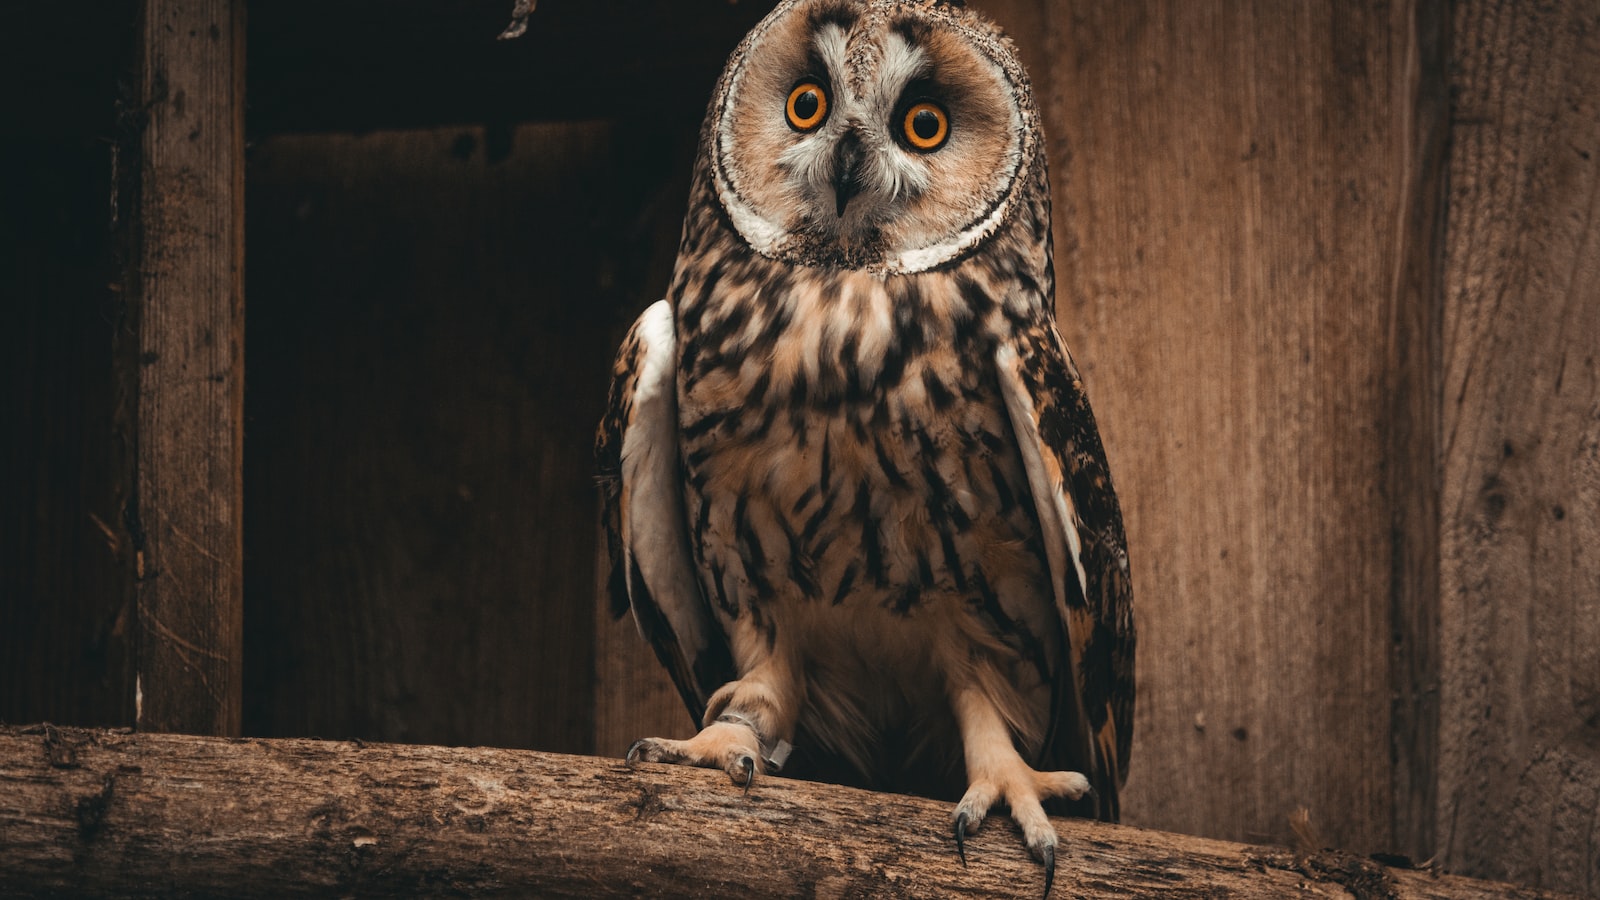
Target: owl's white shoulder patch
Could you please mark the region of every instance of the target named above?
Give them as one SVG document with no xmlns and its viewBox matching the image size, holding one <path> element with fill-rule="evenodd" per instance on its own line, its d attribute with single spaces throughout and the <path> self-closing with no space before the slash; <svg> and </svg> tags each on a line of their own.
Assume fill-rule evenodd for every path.
<svg viewBox="0 0 1600 900">
<path fill-rule="evenodd" d="M 638 623 L 641 596 L 649 596 L 668 622 L 690 661 L 711 643 L 710 626 L 696 578 L 684 511 L 678 448 L 677 360 L 678 354 L 673 311 L 669 302 L 661 299 L 643 313 L 633 328 L 640 345 L 637 380 L 620 453 L 622 482 L 621 531 L 627 563 L 627 585 Z"/>
<path fill-rule="evenodd" d="M 1044 538 L 1046 553 L 1053 576 L 1058 609 L 1065 622 L 1068 605 L 1064 587 L 1068 564 L 1082 592 L 1088 593 L 1088 581 L 1082 560 L 1082 548 L 1077 526 L 1077 516 L 1073 501 L 1065 486 L 1065 476 L 1056 457 L 1044 444 L 1040 435 L 1037 406 L 1021 370 L 1023 364 L 1012 344 L 1002 342 L 996 351 L 995 359 L 1000 388 L 1021 452 Z"/>
</svg>

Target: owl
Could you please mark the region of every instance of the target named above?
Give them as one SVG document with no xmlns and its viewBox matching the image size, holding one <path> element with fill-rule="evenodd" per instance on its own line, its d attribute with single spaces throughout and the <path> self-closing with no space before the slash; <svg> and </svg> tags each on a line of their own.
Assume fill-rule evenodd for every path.
<svg viewBox="0 0 1600 900">
<path fill-rule="evenodd" d="M 1134 693 L 1131 581 L 1119 506 L 1082 381 L 1055 324 L 1047 157 L 1028 81 L 1011 43 L 989 21 L 958 3 L 909 0 L 784 0 L 733 51 L 704 121 L 675 272 L 667 296 L 644 311 L 623 342 L 597 443 L 615 614 L 630 611 L 702 728 L 689 739 L 643 738 L 628 759 L 722 768 L 743 789 L 769 771 L 955 801 L 952 834 L 960 856 L 988 813 L 1004 804 L 1051 883 L 1057 838 L 1045 808 L 1115 820 L 1129 756 Z"/>
</svg>

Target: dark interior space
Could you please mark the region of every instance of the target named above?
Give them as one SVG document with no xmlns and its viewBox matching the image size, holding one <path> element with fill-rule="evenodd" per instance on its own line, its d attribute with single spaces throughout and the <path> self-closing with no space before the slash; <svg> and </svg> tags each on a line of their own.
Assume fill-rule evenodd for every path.
<svg viewBox="0 0 1600 900">
<path fill-rule="evenodd" d="M 599 123 L 518 126 L 500 158 L 492 158 L 481 127 L 270 137 L 256 147 L 249 162 L 248 382 L 246 396 L 246 732 L 590 751 L 592 728 L 594 498 L 589 445 L 609 372 L 609 355 L 631 311 L 662 286 L 675 239 L 668 196 L 679 191 L 673 162 L 686 135 Z"/>
<path fill-rule="evenodd" d="M 132 724 L 131 596 L 125 575 L 128 556 L 118 537 L 131 457 L 127 389 L 117 377 L 119 355 L 126 352 L 117 180 L 127 181 L 118 156 L 135 8 L 124 3 L 91 18 L 57 4 L 11 4 L 0 27 L 0 75 L 7 87 L 8 113 L 0 119 L 0 305 L 7 322 L 0 335 L 0 460 L 0 721 L 70 720 L 87 724 Z"/>
<path fill-rule="evenodd" d="M 546 4 L 519 40 L 495 40 L 509 19 L 510 3 L 398 3 L 375 17 L 368 5 L 344 4 L 311 16 L 301 3 L 252 6 L 248 30 L 246 360 L 244 734 L 594 750 L 595 501 L 591 447 L 615 346 L 634 314 L 662 291 L 670 275 L 698 122 L 724 55 L 760 11 L 729 5 L 716 16 L 687 19 L 665 3 Z"/>
</svg>

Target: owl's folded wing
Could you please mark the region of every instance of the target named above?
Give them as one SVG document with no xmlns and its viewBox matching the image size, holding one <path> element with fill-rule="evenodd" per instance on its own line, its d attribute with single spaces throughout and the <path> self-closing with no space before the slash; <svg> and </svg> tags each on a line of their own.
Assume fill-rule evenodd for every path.
<svg viewBox="0 0 1600 900">
<path fill-rule="evenodd" d="M 619 616 L 630 607 L 642 636 L 652 645 L 698 724 L 711 692 L 734 677 L 728 647 L 712 619 L 696 576 L 685 514 L 679 449 L 676 386 L 677 351 L 672 307 L 663 299 L 642 313 L 624 341 L 615 365 L 607 412 L 601 424 L 596 443 L 610 571 L 609 586 L 613 614 Z"/>
<path fill-rule="evenodd" d="M 1121 516 L 1092 413 L 1069 353 L 1054 326 L 1043 317 L 1000 344 L 994 356 L 1002 392 L 1025 463 L 1055 587 L 1055 600 L 1070 650 L 1070 663 L 1057 677 L 1057 703 L 1045 754 L 1086 768 L 1097 795 L 1096 816 L 1113 821 L 1118 817 L 1118 791 L 1125 780 L 1132 733 L 1134 629 L 1131 612 L 1131 585 Z"/>
</svg>

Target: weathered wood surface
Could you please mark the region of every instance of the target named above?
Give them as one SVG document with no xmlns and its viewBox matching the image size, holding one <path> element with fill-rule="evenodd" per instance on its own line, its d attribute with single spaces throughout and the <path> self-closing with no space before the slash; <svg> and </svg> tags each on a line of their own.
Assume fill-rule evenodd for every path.
<svg viewBox="0 0 1600 900">
<path fill-rule="evenodd" d="M 1530 3 L 1473 0 L 1454 4 L 1452 85 L 1455 95 L 1444 306 L 1441 740 L 1438 807 L 1440 859 L 1453 869 L 1600 895 L 1600 384 L 1600 1 Z"/>
<path fill-rule="evenodd" d="M 1013 827 L 999 817 L 968 843 L 969 867 L 961 866 L 950 836 L 947 803 L 765 777 L 746 795 L 718 772 L 511 750 L 128 734 L 37 726 L 0 729 L 0 883 L 9 896 L 81 893 L 103 896 L 201 895 L 260 896 L 431 893 L 558 896 L 813 897 L 1035 896 L 1042 886 L 1042 870 L 1026 854 Z M 1056 821 L 1063 840 L 1056 897 L 1259 897 L 1308 896 L 1407 898 L 1550 897 L 1554 895 L 1421 872 L 1389 869 L 1351 856 L 1325 853 L 1299 857 L 1285 849 L 1227 843 L 1075 820 Z"/>
<path fill-rule="evenodd" d="M 1438 65 L 1439 4 L 1430 0 L 1253 4 L 1184 0 L 1065 3 L 988 2 L 1020 42 L 1043 105 L 1054 182 L 1058 318 L 1085 375 L 1127 517 L 1140 639 L 1135 739 L 1124 811 L 1129 823 L 1238 840 L 1287 840 L 1287 812 L 1306 805 L 1334 844 L 1361 852 L 1417 850 L 1418 777 L 1427 779 L 1428 709 L 1415 706 L 1410 652 L 1426 648 L 1433 548 L 1426 529 L 1434 502 L 1429 294 L 1429 201 L 1440 189 L 1439 172 L 1420 168 L 1438 153 L 1442 82 L 1420 68 Z"/>
<path fill-rule="evenodd" d="M 242 0 L 148 0 L 143 6 L 139 95 L 146 120 L 141 143 L 135 310 L 139 338 L 135 497 L 128 512 L 110 526 L 134 548 L 137 601 L 136 724 L 146 729 L 207 734 L 240 733 L 242 668 L 242 548 L 244 172 L 244 5 Z"/>
</svg>

